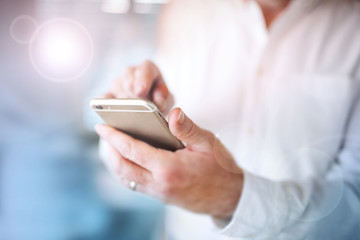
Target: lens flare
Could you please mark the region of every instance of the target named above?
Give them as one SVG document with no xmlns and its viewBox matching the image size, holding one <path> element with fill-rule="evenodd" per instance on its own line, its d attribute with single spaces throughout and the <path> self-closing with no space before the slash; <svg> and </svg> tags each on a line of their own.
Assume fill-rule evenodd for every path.
<svg viewBox="0 0 360 240">
<path fill-rule="evenodd" d="M 38 27 L 38 24 L 36 20 L 30 16 L 26 15 L 23 15 L 16 17 L 12 22 L 10 26 L 10 34 L 14 41 L 18 43 L 19 44 L 30 44 L 32 39 L 32 37 Z"/>
<path fill-rule="evenodd" d="M 90 35 L 84 27 L 75 21 L 68 19 L 53 19 L 41 25 L 33 36 L 33 40 L 30 46 L 29 51 L 31 61 L 35 69 L 44 77 L 50 80 L 57 81 L 69 81 L 80 77 L 88 68 L 92 60 L 93 54 L 93 45 Z"/>
</svg>

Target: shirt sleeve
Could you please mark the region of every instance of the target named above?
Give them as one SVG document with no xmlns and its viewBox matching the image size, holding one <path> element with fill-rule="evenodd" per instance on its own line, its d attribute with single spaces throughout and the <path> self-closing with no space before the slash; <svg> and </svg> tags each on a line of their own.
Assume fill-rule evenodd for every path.
<svg viewBox="0 0 360 240">
<path fill-rule="evenodd" d="M 227 236 L 248 239 L 331 239 L 360 239 L 360 215 L 358 211 L 360 204 L 360 102 L 358 96 L 351 113 L 343 146 L 336 159 L 325 175 L 302 182 L 277 182 L 262 178 L 246 172 L 242 196 L 236 209 L 230 221 L 223 222 L 222 234 Z"/>
</svg>

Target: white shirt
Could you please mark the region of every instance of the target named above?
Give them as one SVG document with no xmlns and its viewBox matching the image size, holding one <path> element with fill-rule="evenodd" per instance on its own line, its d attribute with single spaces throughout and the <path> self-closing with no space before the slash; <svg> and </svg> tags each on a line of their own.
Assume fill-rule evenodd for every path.
<svg viewBox="0 0 360 240">
<path fill-rule="evenodd" d="M 168 10 L 166 23 L 162 25 L 163 36 L 160 43 L 159 63 L 165 78 L 176 98 L 176 103 L 199 125 L 214 132 L 232 152 L 237 162 L 245 171 L 245 183 L 240 201 L 231 219 L 220 232 L 216 232 L 210 217 L 195 214 L 176 208 L 169 208 L 168 221 L 168 239 L 221 239 L 227 237 L 244 239 L 360 239 L 360 232 L 355 226 L 360 226 L 360 213 L 356 213 L 360 203 L 360 107 L 358 102 L 360 79 L 360 2 L 355 0 L 331 0 L 293 1 L 267 32 L 259 7 L 252 1 L 229 0 L 225 1 L 183 0 L 173 3 L 175 8 Z M 339 222 L 346 224 L 339 227 Z"/>
</svg>

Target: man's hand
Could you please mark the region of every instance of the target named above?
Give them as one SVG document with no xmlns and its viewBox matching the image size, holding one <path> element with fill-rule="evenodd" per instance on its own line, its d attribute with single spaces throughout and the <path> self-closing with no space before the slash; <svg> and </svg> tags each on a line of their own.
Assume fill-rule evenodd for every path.
<svg viewBox="0 0 360 240">
<path fill-rule="evenodd" d="M 124 71 L 123 75 L 114 81 L 113 82 L 108 93 L 103 97 L 112 98 L 145 98 L 150 100 L 154 102 L 160 110 L 166 115 L 174 104 L 173 96 L 169 91 L 158 68 L 155 64 L 150 61 L 145 61 L 138 66 L 134 67 L 129 67 Z"/>
<path fill-rule="evenodd" d="M 169 117 L 169 126 L 172 133 L 179 139 L 186 143 L 186 148 L 173 152 L 155 148 L 145 143 L 135 139 L 106 125 L 96 125 L 96 131 L 108 144 L 108 154 L 105 160 L 111 171 L 115 173 L 125 186 L 129 186 L 129 181 L 136 181 L 137 185 L 137 190 L 170 204 L 176 205 L 198 213 L 208 214 L 214 217 L 226 219 L 232 215 L 240 198 L 243 184 L 243 175 L 236 166 L 231 155 L 215 136 L 211 133 L 198 127 L 177 107 L 171 113 Z M 237 168 L 230 172 L 221 166 L 223 164 Z"/>
</svg>

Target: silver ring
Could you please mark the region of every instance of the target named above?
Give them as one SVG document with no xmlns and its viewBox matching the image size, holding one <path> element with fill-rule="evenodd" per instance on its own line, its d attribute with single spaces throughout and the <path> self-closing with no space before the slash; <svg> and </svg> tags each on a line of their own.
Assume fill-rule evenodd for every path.
<svg viewBox="0 0 360 240">
<path fill-rule="evenodd" d="M 134 181 L 130 181 L 129 183 L 129 187 L 132 191 L 136 191 L 137 183 Z"/>
</svg>

